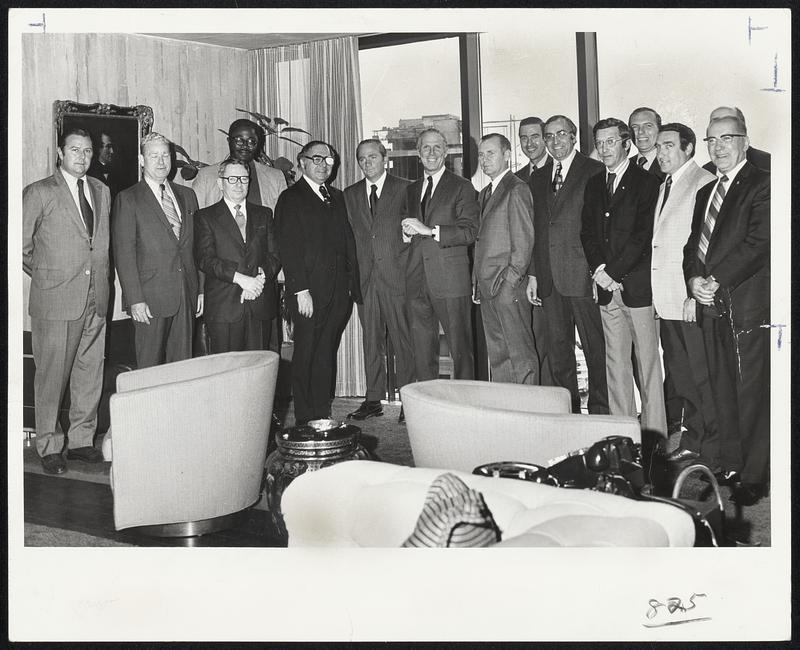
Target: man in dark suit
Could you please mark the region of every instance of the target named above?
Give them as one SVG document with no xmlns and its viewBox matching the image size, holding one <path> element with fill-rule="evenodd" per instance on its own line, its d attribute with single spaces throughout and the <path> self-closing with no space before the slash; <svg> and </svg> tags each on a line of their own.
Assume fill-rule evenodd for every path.
<svg viewBox="0 0 800 650">
<path fill-rule="evenodd" d="M 597 293 L 604 333 L 610 414 L 636 416 L 631 349 L 633 345 L 640 382 L 642 405 L 641 428 L 665 439 L 667 433 L 659 345 L 658 326 L 652 304 L 650 269 L 653 216 L 659 185 L 655 176 L 644 170 L 627 158 L 630 145 L 628 126 L 614 117 L 598 121 L 593 130 L 596 146 L 607 172 L 593 176 L 586 184 L 582 217 L 581 239 Z"/>
<path fill-rule="evenodd" d="M 335 162 L 333 151 L 326 142 L 312 141 L 303 147 L 298 156 L 298 163 L 303 173 L 303 178 L 281 194 L 276 205 L 275 225 L 279 253 L 283 264 L 286 281 L 287 301 L 294 326 L 294 345 L 292 363 L 292 385 L 296 424 L 329 417 L 335 376 L 335 361 L 339 341 L 349 313 L 351 296 L 360 303 L 358 269 L 354 241 L 342 192 L 327 184 Z"/>
<path fill-rule="evenodd" d="M 752 146 L 748 146 L 745 155 L 748 162 L 763 171 L 770 172 L 771 164 L 771 156 L 768 152 L 757 149 Z M 737 117 L 746 127 L 746 121 L 743 112 L 737 107 L 720 106 L 712 111 L 709 118 L 709 122 L 724 117 Z M 716 169 L 713 158 L 702 167 L 715 175 Z"/>
<path fill-rule="evenodd" d="M 531 185 L 534 207 L 535 240 L 532 261 L 528 269 L 527 299 L 534 305 L 541 304 L 546 326 L 547 349 L 539 355 L 547 359 L 550 375 L 543 369 L 543 383 L 567 388 L 570 392 L 573 412 L 580 413 L 575 350 L 575 329 L 579 334 L 588 371 L 588 411 L 594 414 L 608 414 L 608 396 L 605 361 L 605 346 L 599 308 L 592 296 L 591 275 L 580 240 L 581 222 L 585 187 L 589 178 L 602 172 L 603 165 L 584 156 L 575 149 L 577 128 L 571 119 L 562 115 L 554 115 L 547 120 L 544 130 L 548 151 L 556 163 L 533 177 Z"/>
<path fill-rule="evenodd" d="M 108 186 L 111 196 L 113 202 L 119 190 L 119 180 L 116 172 L 114 168 L 114 163 L 116 156 L 115 146 L 112 137 L 107 132 L 101 131 L 99 141 L 94 145 L 98 155 L 93 157 L 91 164 L 88 171 L 88 175 L 98 179 Z"/>
<path fill-rule="evenodd" d="M 769 474 L 770 412 L 770 175 L 745 160 L 749 143 L 745 124 L 735 116 L 711 120 L 706 132 L 709 155 L 717 170 L 717 180 L 705 185 L 697 194 L 690 237 L 684 249 L 683 269 L 689 291 L 699 304 L 697 316 L 702 328 L 714 400 L 717 408 L 717 434 L 721 479 L 734 487 L 733 498 L 741 505 L 752 505 L 766 493 Z"/>
<path fill-rule="evenodd" d="M 542 170 L 548 163 L 552 163 L 545 144 L 543 131 L 544 123 L 539 117 L 531 116 L 522 119 L 519 124 L 518 135 L 521 148 L 530 162 L 515 172 L 516 176 L 525 183 L 529 182 L 532 174 Z"/>
<path fill-rule="evenodd" d="M 93 153 L 91 137 L 85 130 L 76 128 L 64 132 L 59 138 L 57 153 L 60 165 L 53 175 L 27 186 L 23 192 L 23 269 L 31 278 L 29 305 L 33 353 L 35 365 L 34 392 L 36 423 L 36 447 L 45 473 L 58 474 L 67 471 L 62 455 L 65 437 L 57 422 L 59 408 L 68 380 L 70 384 L 70 404 L 67 459 L 100 462 L 103 454 L 92 445 L 97 423 L 97 412 L 102 389 L 106 320 L 109 290 L 109 190 L 100 181 L 86 176 Z"/>
<path fill-rule="evenodd" d="M 662 122 L 662 118 L 654 109 L 647 107 L 637 107 L 629 116 L 628 125 L 631 136 L 638 151 L 631 159 L 635 164 L 654 175 L 659 181 L 663 181 L 665 175 L 658 162 L 656 144 L 658 135 Z"/>
<path fill-rule="evenodd" d="M 407 303 L 418 381 L 438 378 L 439 322 L 442 326 L 453 360 L 453 374 L 456 379 L 474 379 L 473 345 L 470 312 L 471 285 L 467 247 L 474 242 L 477 231 L 479 210 L 474 189 L 469 180 L 457 176 L 445 168 L 447 142 L 440 130 L 429 128 L 420 133 L 417 140 L 417 150 L 424 169 L 424 176 L 410 185 L 407 190 L 409 217 L 402 221 L 404 235 L 411 240 L 407 270 Z"/>
<path fill-rule="evenodd" d="M 492 133 L 482 137 L 479 147 L 478 159 L 483 171 L 492 181 L 478 195 L 481 208 L 480 226 L 475 246 L 475 259 L 473 271 L 473 301 L 480 306 L 493 382 L 539 384 L 538 360 L 532 330 L 530 306 L 526 298 L 526 272 L 530 263 L 534 238 L 533 207 L 530 192 L 526 184 L 508 171 L 512 145 L 502 134 Z"/>
<path fill-rule="evenodd" d="M 198 208 L 195 194 L 191 189 L 169 182 L 167 178 L 171 168 L 170 142 L 163 136 L 152 131 L 141 142 L 139 160 L 144 177 L 135 185 L 121 192 L 115 201 L 112 234 L 114 258 L 125 304 L 133 320 L 137 366 L 142 368 L 191 358 L 193 319 L 203 312 L 203 293 L 193 255 L 194 215 Z"/>
<path fill-rule="evenodd" d="M 217 203 L 197 212 L 194 250 L 197 267 L 205 273 L 204 310 L 211 353 L 262 349 L 263 333 L 276 313 L 275 278 L 280 267 L 273 231 L 271 210 L 246 201 L 249 182 L 249 171 L 245 166 L 229 158 L 218 166 L 219 183 L 223 198 Z"/>
<path fill-rule="evenodd" d="M 402 241 L 401 222 L 407 213 L 407 188 L 411 181 L 387 173 L 385 168 L 387 152 L 380 140 L 366 139 L 357 145 L 356 158 L 365 178 L 346 188 L 344 194 L 349 219 L 355 238 L 363 303 L 357 308 L 363 331 L 363 344 L 367 389 L 364 402 L 348 417 L 359 420 L 384 414 L 380 400 L 386 395 L 385 341 L 387 328 L 394 352 L 398 389 L 414 379 L 413 352 L 405 307 L 405 271 L 408 254 L 408 244 Z"/>
</svg>

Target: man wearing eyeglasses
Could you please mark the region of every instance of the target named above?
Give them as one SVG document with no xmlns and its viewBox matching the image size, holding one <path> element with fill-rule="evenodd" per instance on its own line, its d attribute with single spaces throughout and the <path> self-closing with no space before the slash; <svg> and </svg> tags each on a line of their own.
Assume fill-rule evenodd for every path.
<svg viewBox="0 0 800 650">
<path fill-rule="evenodd" d="M 205 317 L 211 353 L 262 349 L 263 332 L 277 312 L 274 279 L 280 267 L 274 236 L 271 209 L 246 201 L 250 179 L 247 167 L 229 158 L 219 165 L 218 182 L 223 198 L 218 203 L 197 211 L 194 252 L 198 268 L 206 274 L 205 287 Z"/>
<path fill-rule="evenodd" d="M 479 210 L 476 194 L 471 182 L 445 169 L 448 145 L 444 134 L 431 127 L 421 132 L 417 139 L 417 149 L 424 171 L 423 177 L 410 185 L 407 191 L 409 215 L 402 223 L 403 234 L 410 243 L 407 271 L 406 297 L 414 352 L 417 381 L 436 379 L 439 375 L 439 324 L 441 324 L 453 361 L 453 379 L 474 379 L 473 345 L 470 310 L 472 290 L 467 249 L 477 235 Z"/>
<path fill-rule="evenodd" d="M 746 160 L 756 167 L 766 172 L 770 172 L 771 164 L 771 157 L 770 153 L 756 148 L 752 146 L 748 146 L 745 154 Z M 724 117 L 737 117 L 746 127 L 746 121 L 743 112 L 737 107 L 719 106 L 710 113 L 709 122 Z M 712 173 L 716 173 L 716 167 L 712 159 L 702 167 Z"/>
<path fill-rule="evenodd" d="M 364 358 L 367 387 L 364 403 L 347 417 L 360 420 L 384 414 L 380 399 L 386 396 L 386 333 L 388 329 L 397 371 L 397 386 L 401 387 L 414 380 L 413 353 L 405 306 L 405 268 L 407 264 L 408 244 L 403 242 L 400 233 L 402 220 L 407 214 L 407 188 L 411 181 L 386 173 L 387 150 L 379 140 L 367 139 L 358 144 L 355 159 L 366 177 L 343 190 L 348 214 L 355 238 L 363 303 L 357 309 L 362 324 Z"/>
<path fill-rule="evenodd" d="M 713 395 L 717 411 L 717 432 L 719 443 L 720 479 L 734 488 L 733 498 L 740 505 L 752 505 L 766 494 L 769 475 L 770 415 L 770 175 L 745 160 L 749 142 L 745 123 L 737 117 L 724 117 L 710 121 L 705 138 L 709 155 L 717 170 L 717 178 L 699 190 L 695 203 L 691 235 L 684 248 L 683 269 L 689 293 L 698 303 L 697 318 L 702 328 Z"/>
<path fill-rule="evenodd" d="M 279 195 L 287 186 L 284 174 L 280 171 L 254 160 L 262 145 L 263 132 L 257 124 L 247 119 L 237 119 L 229 127 L 227 140 L 229 149 L 229 158 L 247 167 L 251 179 L 246 198 L 251 203 L 264 206 L 274 210 Z M 200 207 L 207 207 L 219 202 L 223 195 L 218 182 L 218 171 L 220 162 L 200 169 L 192 184 L 192 188 L 196 193 Z"/>
<path fill-rule="evenodd" d="M 194 318 L 203 312 L 202 274 L 198 275 L 193 254 L 194 230 L 194 215 L 198 209 L 196 197 L 192 190 L 168 181 L 171 165 L 170 142 L 162 135 L 152 132 L 141 141 L 139 160 L 144 177 L 135 185 L 119 193 L 114 204 L 112 224 L 112 237 L 114 258 L 122 290 L 122 298 L 133 320 L 137 366 L 142 368 L 191 358 Z"/>
<path fill-rule="evenodd" d="M 335 359 L 339 341 L 349 313 L 351 296 L 357 303 L 361 302 L 355 244 L 342 191 L 327 184 L 336 161 L 331 146 L 324 142 L 313 140 L 303 147 L 298 156 L 298 164 L 303 173 L 302 178 L 279 196 L 275 214 L 276 237 L 286 280 L 287 301 L 294 326 L 294 345 L 292 361 L 292 386 L 296 424 L 330 417 L 334 383 Z"/>
<path fill-rule="evenodd" d="M 636 416 L 631 348 L 632 343 L 639 373 L 642 406 L 641 421 L 643 439 L 662 448 L 667 432 L 657 323 L 652 303 L 650 268 L 654 210 L 659 186 L 657 178 L 629 160 L 630 138 L 627 124 L 615 117 L 599 120 L 593 129 L 596 146 L 606 171 L 590 178 L 586 185 L 582 215 L 581 239 L 597 294 L 604 334 L 610 414 Z"/>
<path fill-rule="evenodd" d="M 553 115 L 544 124 L 544 140 L 554 163 L 544 169 L 542 174 L 535 174 L 530 185 L 533 196 L 535 237 L 532 259 L 527 271 L 527 298 L 534 306 L 541 305 L 546 325 L 545 346 L 537 345 L 542 363 L 543 384 L 565 387 L 570 391 L 573 413 L 579 413 L 581 404 L 577 380 L 577 363 L 575 353 L 575 329 L 579 334 L 588 371 L 588 411 L 593 414 L 608 414 L 608 396 L 605 362 L 605 346 L 599 309 L 592 296 L 591 274 L 580 241 L 581 219 L 586 182 L 593 176 L 603 171 L 603 165 L 583 155 L 575 149 L 577 128 L 572 120 L 563 115 Z"/>
<path fill-rule="evenodd" d="M 658 161 L 656 145 L 659 131 L 663 118 L 653 109 L 648 107 L 639 107 L 633 110 L 628 121 L 629 129 L 638 153 L 630 158 L 637 165 L 648 171 L 657 177 L 662 182 L 665 176 Z"/>
</svg>

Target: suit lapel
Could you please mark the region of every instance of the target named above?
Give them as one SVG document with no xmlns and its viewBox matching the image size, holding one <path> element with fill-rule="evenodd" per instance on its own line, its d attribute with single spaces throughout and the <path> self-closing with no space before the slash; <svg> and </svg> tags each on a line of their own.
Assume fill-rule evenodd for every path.
<svg viewBox="0 0 800 650">
<path fill-rule="evenodd" d="M 707 258 L 712 249 L 716 239 L 715 237 L 728 219 L 731 211 L 735 210 L 739 203 L 739 198 L 744 188 L 747 185 L 752 167 L 750 163 L 745 164 L 734 179 L 726 193 L 719 211 L 709 242 L 708 249 L 706 254 Z M 704 220 L 707 213 L 707 208 L 704 208 L 703 216 Z M 712 192 L 714 191 L 716 186 L 712 186 Z"/>
<path fill-rule="evenodd" d="M 635 163 L 629 163 L 628 167 L 620 179 L 611 199 L 610 207 L 616 206 L 624 197 L 627 191 L 627 188 L 635 172 L 632 171 Z M 643 173 L 648 173 L 650 172 L 643 171 Z"/>
<path fill-rule="evenodd" d="M 74 223 L 79 229 L 84 236 L 88 239 L 88 232 L 79 211 L 78 207 L 66 181 L 63 176 L 61 170 L 57 169 L 54 175 L 55 181 L 62 195 L 61 200 L 62 203 L 70 206 L 69 211 Z"/>
<path fill-rule="evenodd" d="M 434 189 L 425 219 L 426 225 L 430 225 L 430 219 L 431 215 L 439 203 L 446 202 L 446 198 L 442 198 L 448 194 L 450 187 L 449 171 L 445 169 L 438 183 Z M 423 188 L 424 186 L 424 177 L 423 175 Z"/>
<path fill-rule="evenodd" d="M 367 192 L 367 180 L 365 178 L 358 182 L 356 187 L 357 199 L 356 203 L 358 212 L 357 216 L 366 228 L 367 231 L 371 230 L 374 224 L 372 216 L 369 207 L 369 200 Z M 387 183 L 385 182 L 382 195 L 385 196 Z"/>
<path fill-rule="evenodd" d="M 566 176 L 563 180 L 562 186 L 558 193 L 554 195 L 550 193 L 552 199 L 550 204 L 551 212 L 553 219 L 557 218 L 559 208 L 568 194 L 573 190 L 573 186 L 577 183 L 577 178 L 581 172 L 584 162 L 580 153 L 577 150 Z M 551 177 L 552 175 L 552 166 L 551 168 Z"/>
<path fill-rule="evenodd" d="M 88 177 L 86 176 L 92 199 L 92 203 L 94 210 L 94 227 L 93 238 L 98 236 L 101 231 L 103 223 L 103 219 L 98 218 L 102 211 L 102 200 L 101 187 L 88 181 Z"/>
<path fill-rule="evenodd" d="M 223 199 L 217 205 L 217 215 L 220 225 L 233 241 L 237 243 L 241 248 L 245 248 L 245 243 L 234 217 Z M 250 240 L 251 230 L 251 209 L 252 203 L 247 202 L 251 204 L 247 208 L 248 212 L 246 228 L 246 232 L 248 236 L 248 241 Z"/>
<path fill-rule="evenodd" d="M 160 203 L 146 181 L 143 178 L 139 183 L 138 192 L 141 203 L 148 207 L 159 220 L 162 224 L 174 237 L 174 233 Z"/>
</svg>

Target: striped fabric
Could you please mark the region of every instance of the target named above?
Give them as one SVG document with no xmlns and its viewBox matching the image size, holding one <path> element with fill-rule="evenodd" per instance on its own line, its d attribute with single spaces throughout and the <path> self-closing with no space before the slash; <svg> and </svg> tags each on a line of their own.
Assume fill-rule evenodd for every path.
<svg viewBox="0 0 800 650">
<path fill-rule="evenodd" d="M 500 541 L 501 534 L 480 492 L 469 488 L 463 481 L 453 474 L 445 473 L 436 478 L 429 488 L 424 505 L 413 532 L 403 544 L 402 547 L 485 547 Z"/>
<path fill-rule="evenodd" d="M 698 249 L 698 256 L 700 261 L 704 263 L 709 244 L 710 238 L 714 228 L 717 217 L 726 193 L 724 185 L 728 180 L 727 176 L 723 175 L 719 180 L 711 203 L 707 212 L 701 233 Z"/>
</svg>

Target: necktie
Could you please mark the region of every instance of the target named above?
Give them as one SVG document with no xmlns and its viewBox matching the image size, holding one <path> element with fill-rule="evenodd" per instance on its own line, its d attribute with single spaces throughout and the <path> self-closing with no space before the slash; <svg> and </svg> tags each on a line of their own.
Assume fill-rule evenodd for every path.
<svg viewBox="0 0 800 650">
<path fill-rule="evenodd" d="M 246 220 L 245 216 L 241 211 L 241 205 L 239 204 L 234 205 L 235 213 L 234 217 L 243 239 L 246 241 Z"/>
<path fill-rule="evenodd" d="M 166 191 L 165 184 L 160 184 L 161 194 L 161 200 L 162 208 L 172 228 L 176 238 L 180 239 L 181 227 L 181 221 L 178 215 L 170 195 Z"/>
<path fill-rule="evenodd" d="M 370 211 L 371 215 L 374 219 L 378 201 L 377 188 L 376 184 L 371 184 L 371 188 L 369 197 Z"/>
<path fill-rule="evenodd" d="M 672 178 L 671 175 L 667 175 L 665 183 L 665 188 L 663 197 L 660 209 L 659 214 L 663 211 L 664 206 L 666 203 L 669 196 L 671 186 L 672 182 Z"/>
<path fill-rule="evenodd" d="M 704 263 L 711 235 L 713 231 L 718 214 L 726 193 L 724 185 L 728 180 L 727 176 L 723 175 L 718 182 L 711 204 L 706 215 L 700 237 L 698 249 L 698 256 L 700 261 Z"/>
<path fill-rule="evenodd" d="M 262 200 L 258 180 L 255 162 L 251 161 L 248 167 L 250 175 L 250 180 L 248 188 L 247 200 L 258 205 L 262 205 Z"/>
<path fill-rule="evenodd" d="M 427 186 L 421 202 L 421 214 L 423 218 L 423 221 L 425 221 L 428 206 L 431 199 L 432 193 L 432 178 L 429 174 L 427 177 Z"/>
<path fill-rule="evenodd" d="M 560 161 L 556 164 L 555 174 L 552 186 L 553 192 L 556 193 L 560 190 L 563 184 L 562 169 L 562 165 Z"/>
<path fill-rule="evenodd" d="M 614 192 L 614 182 L 616 177 L 616 173 L 609 172 L 607 176 L 606 188 L 607 190 L 607 196 L 610 201 L 613 196 Z"/>
<path fill-rule="evenodd" d="M 644 156 L 639 156 L 637 160 L 637 164 L 638 166 L 643 168 L 647 161 L 646 157 Z"/>
<path fill-rule="evenodd" d="M 332 204 L 331 198 L 328 190 L 324 184 L 319 186 L 321 196 L 322 196 L 324 201 L 327 206 L 331 206 Z"/>
<path fill-rule="evenodd" d="M 487 187 L 484 195 L 481 207 L 481 211 L 483 212 L 492 194 L 492 182 Z"/>
<path fill-rule="evenodd" d="M 77 182 L 79 203 L 81 214 L 89 236 L 91 239 L 93 235 L 93 211 L 84 193 L 84 179 L 78 179 Z"/>
</svg>

